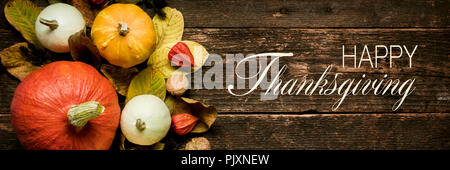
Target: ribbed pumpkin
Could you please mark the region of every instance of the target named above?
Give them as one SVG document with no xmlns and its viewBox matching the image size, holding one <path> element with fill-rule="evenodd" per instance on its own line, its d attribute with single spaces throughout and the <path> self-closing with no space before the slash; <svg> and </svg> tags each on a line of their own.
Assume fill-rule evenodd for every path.
<svg viewBox="0 0 450 170">
<path fill-rule="evenodd" d="M 144 62 L 153 52 L 156 45 L 156 36 L 153 23 L 151 17 L 139 7 L 133 4 L 114 4 L 102 10 L 97 16 L 94 21 L 91 32 L 91 36 L 101 55 L 110 63 L 124 68 L 128 68 Z"/>
<path fill-rule="evenodd" d="M 119 124 L 120 114 L 120 109 L 116 92 L 110 82 L 105 78 L 93 67 L 84 63 L 78 62 L 61 61 L 51 63 L 36 71 L 27 76 L 16 89 L 11 106 L 11 120 L 20 142 L 25 149 L 40 150 L 105 150 L 110 148 Z"/>
</svg>

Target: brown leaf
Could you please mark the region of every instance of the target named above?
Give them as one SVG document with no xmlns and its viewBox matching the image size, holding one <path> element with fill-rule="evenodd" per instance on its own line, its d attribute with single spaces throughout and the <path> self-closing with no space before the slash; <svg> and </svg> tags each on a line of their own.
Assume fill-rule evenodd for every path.
<svg viewBox="0 0 450 170">
<path fill-rule="evenodd" d="M 190 140 L 186 145 L 185 150 L 211 150 L 211 146 L 209 140 L 204 137 L 197 137 Z"/>
<path fill-rule="evenodd" d="M 7 48 L 0 52 L 1 62 L 5 67 L 10 74 L 22 81 L 26 76 L 36 70 L 40 69 L 45 63 L 41 62 L 42 58 L 35 58 L 37 57 L 41 57 L 44 55 L 38 56 L 40 55 L 35 55 L 28 43 L 24 42 L 23 43 L 19 43 Z"/>
<path fill-rule="evenodd" d="M 69 42 L 70 51 L 72 58 L 76 61 L 81 61 L 92 65 L 97 68 L 100 66 L 101 62 L 101 56 L 97 48 L 92 41 L 86 34 L 86 32 L 84 28 L 83 30 L 71 36 L 70 35 Z"/>
<path fill-rule="evenodd" d="M 174 109 L 175 103 L 176 101 L 177 103 L 177 98 L 176 98 L 173 96 L 169 94 L 166 94 L 166 98 L 164 102 L 165 102 L 166 106 L 168 107 L 171 114 L 171 117 Z"/>
<path fill-rule="evenodd" d="M 93 22 L 98 13 L 102 10 L 103 6 L 98 7 L 100 6 L 91 5 L 89 1 L 90 0 L 72 0 L 72 5 L 78 9 L 81 13 L 83 16 L 87 26 L 90 27 L 92 27 Z"/>
<path fill-rule="evenodd" d="M 125 136 L 121 133 L 120 142 L 120 144 L 119 149 L 122 150 L 163 150 L 165 148 L 165 144 L 160 142 L 157 143 L 153 145 L 149 146 L 142 146 L 134 144 L 128 141 Z"/>
<path fill-rule="evenodd" d="M 107 79 L 111 82 L 118 93 L 124 96 L 126 96 L 130 84 L 133 78 L 139 73 L 138 69 L 134 67 L 126 69 L 108 64 L 103 64 L 100 69 Z"/>
<path fill-rule="evenodd" d="M 181 97 L 182 98 L 168 99 L 173 101 L 167 101 L 166 99 L 166 105 L 168 103 L 172 105 L 173 109 L 171 112 L 172 117 L 173 116 L 182 113 L 188 113 L 194 115 L 194 116 L 199 118 L 199 120 L 196 125 L 191 132 L 192 133 L 203 133 L 209 130 L 209 129 L 215 121 L 218 115 L 217 109 L 212 106 L 207 105 L 195 100 L 187 98 Z"/>
</svg>

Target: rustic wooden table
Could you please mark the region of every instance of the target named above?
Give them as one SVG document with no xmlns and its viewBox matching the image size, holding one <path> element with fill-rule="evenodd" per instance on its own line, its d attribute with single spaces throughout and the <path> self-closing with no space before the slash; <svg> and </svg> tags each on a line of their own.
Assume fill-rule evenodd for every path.
<svg viewBox="0 0 450 170">
<path fill-rule="evenodd" d="M 259 90 L 246 97 L 234 97 L 225 90 L 190 90 L 188 96 L 214 106 L 219 110 L 219 117 L 210 131 L 203 135 L 209 139 L 213 149 L 450 149 L 450 109 L 449 105 L 450 93 L 449 61 L 450 37 L 450 2 L 446 0 L 398 0 L 394 1 L 376 0 L 354 0 L 350 1 L 318 0 L 295 1 L 291 0 L 198 0 L 194 1 L 178 0 L 169 0 L 169 5 L 178 9 L 184 14 L 186 30 L 183 39 L 196 41 L 204 45 L 210 53 L 224 54 L 231 53 L 291 52 L 295 55 L 281 60 L 281 64 L 287 64 L 287 76 L 300 79 L 306 74 L 317 80 L 328 65 L 337 66 L 330 73 L 342 72 L 345 78 L 359 78 L 363 72 L 369 77 L 379 77 L 386 72 L 392 78 L 409 79 L 416 78 L 416 91 L 406 99 L 401 108 L 394 112 L 390 109 L 399 98 L 390 96 L 350 96 L 336 112 L 331 111 L 331 106 L 340 97 L 336 95 L 328 96 L 281 96 L 278 100 L 260 101 Z M 398 60 L 399 67 L 389 68 L 386 61 L 380 61 L 381 68 L 373 69 L 367 67 L 355 68 L 341 68 L 342 45 L 358 45 L 360 49 L 365 44 L 372 45 L 405 45 L 409 47 L 419 45 L 412 68 L 407 67 L 407 59 Z M 15 90 L 20 81 L 9 75 L 4 67 L 0 65 L 0 149 L 22 149 L 10 123 L 9 106 Z M 2 11 L 0 22 L 0 49 L 6 48 L 16 43 L 25 41 L 21 36 L 6 20 Z M 37 0 L 40 7 L 47 5 L 47 1 Z M 2 1 L 2 10 L 7 1 Z"/>
</svg>

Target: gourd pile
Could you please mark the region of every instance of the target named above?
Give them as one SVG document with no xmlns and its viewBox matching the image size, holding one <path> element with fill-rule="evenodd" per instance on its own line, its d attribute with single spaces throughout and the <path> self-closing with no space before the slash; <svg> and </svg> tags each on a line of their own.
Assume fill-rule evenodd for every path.
<svg viewBox="0 0 450 170">
<path fill-rule="evenodd" d="M 187 76 L 202 67 L 209 54 L 203 46 L 193 41 L 182 40 L 184 28 L 184 18 L 178 10 L 166 6 L 164 1 L 148 2 L 139 1 L 73 0 L 68 3 L 57 1 L 50 1 L 50 5 L 42 9 L 28 0 L 10 0 L 5 7 L 5 16 L 10 24 L 20 33 L 27 42 L 18 43 L 0 52 L 1 61 L 9 73 L 21 81 L 15 92 L 11 105 L 11 122 L 21 144 L 25 149 L 50 150 L 102 150 L 118 148 L 123 150 L 128 149 L 184 149 L 177 136 L 196 137 L 209 130 L 217 117 L 217 110 L 213 107 L 185 97 L 190 84 Z M 188 148 L 199 148 L 208 149 L 211 147 L 195 146 L 191 143 L 187 143 Z M 151 9 L 147 9 L 145 4 L 153 5 Z M 149 13 L 156 13 L 152 19 Z M 191 141 L 204 141 L 195 138 Z"/>
</svg>

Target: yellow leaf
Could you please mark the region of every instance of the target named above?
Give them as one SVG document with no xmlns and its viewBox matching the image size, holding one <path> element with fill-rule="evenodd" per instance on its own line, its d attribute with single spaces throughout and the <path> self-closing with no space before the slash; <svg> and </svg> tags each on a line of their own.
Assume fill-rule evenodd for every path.
<svg viewBox="0 0 450 170">
<path fill-rule="evenodd" d="M 6 5 L 4 10 L 5 16 L 9 23 L 17 30 L 18 30 L 27 41 L 37 46 L 40 46 L 40 42 L 38 40 L 36 36 L 35 29 L 35 25 L 37 18 L 41 11 L 35 4 L 28 0 L 10 0 Z"/>
<path fill-rule="evenodd" d="M 184 29 L 184 20 L 183 16 L 181 12 L 173 8 L 167 7 L 166 7 L 162 9 L 162 11 L 167 14 L 166 15 L 165 19 L 163 19 L 158 15 L 156 15 L 153 19 L 154 26 L 157 36 L 157 44 L 156 49 L 160 48 L 163 45 L 169 43 L 181 41 L 183 35 Z"/>
<path fill-rule="evenodd" d="M 191 68 L 191 72 L 186 72 L 179 70 L 175 67 L 174 68 L 168 58 L 168 55 L 173 46 L 179 42 L 174 42 L 165 44 L 155 51 L 150 57 L 148 62 L 148 66 L 152 67 L 152 68 L 160 71 L 164 76 L 166 78 L 170 77 L 173 73 L 181 74 L 186 75 L 196 71 L 202 67 L 207 59 L 208 59 L 209 54 L 206 49 L 201 44 L 191 41 L 180 41 L 186 44 L 189 48 L 194 57 L 194 62 L 196 66 L 196 67 Z"/>
<path fill-rule="evenodd" d="M 147 68 L 142 71 L 136 76 L 134 77 L 129 86 L 126 99 L 126 103 L 134 97 L 136 96 L 148 94 L 154 95 L 158 97 L 162 100 L 164 101 L 166 96 L 166 87 L 165 80 L 162 74 L 158 71 L 151 68 Z"/>
</svg>

